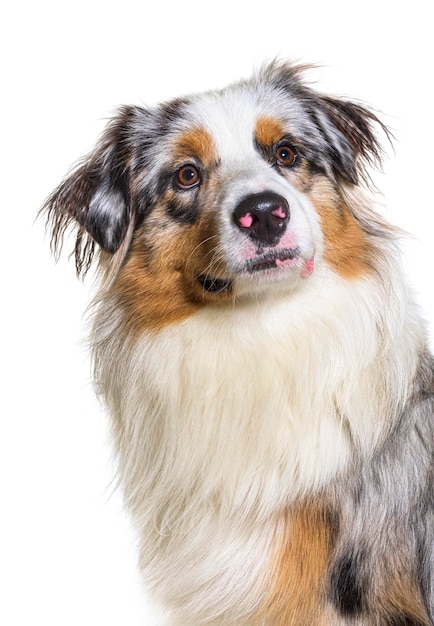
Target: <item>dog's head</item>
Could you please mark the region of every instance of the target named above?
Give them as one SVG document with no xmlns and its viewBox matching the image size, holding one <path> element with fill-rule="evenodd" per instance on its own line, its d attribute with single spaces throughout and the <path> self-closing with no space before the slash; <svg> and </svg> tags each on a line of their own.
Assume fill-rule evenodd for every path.
<svg viewBox="0 0 434 626">
<path fill-rule="evenodd" d="M 325 264 L 349 279 L 368 270 L 373 252 L 367 227 L 346 200 L 344 191 L 356 187 L 367 163 L 378 159 L 381 151 L 372 127 L 378 118 L 359 104 L 320 95 L 302 83 L 302 68 L 273 62 L 251 80 L 238 83 L 223 90 L 179 99 L 153 108 L 123 107 L 109 124 L 96 148 L 49 197 L 44 207 L 52 224 L 54 248 L 60 248 L 65 230 L 72 222 L 77 226 L 76 259 L 78 273 L 85 273 L 93 258 L 96 244 L 101 249 L 100 262 L 110 276 L 110 290 L 138 324 L 154 328 L 182 318 L 208 303 L 222 303 L 272 290 L 295 290 L 307 280 L 319 264 Z"/>
</svg>

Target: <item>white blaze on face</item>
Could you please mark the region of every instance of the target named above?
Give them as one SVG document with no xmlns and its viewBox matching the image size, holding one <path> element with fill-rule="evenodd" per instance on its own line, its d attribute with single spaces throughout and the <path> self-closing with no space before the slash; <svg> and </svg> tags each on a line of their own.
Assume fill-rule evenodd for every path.
<svg viewBox="0 0 434 626">
<path fill-rule="evenodd" d="M 252 261 L 261 253 L 267 255 L 267 249 L 273 251 L 273 256 L 264 257 L 264 262 L 269 261 L 270 268 L 254 277 L 254 281 L 282 279 L 282 270 L 307 277 L 314 271 L 313 259 L 322 253 L 322 236 L 317 214 L 307 197 L 294 187 L 289 180 L 261 154 L 256 141 L 263 119 L 269 120 L 269 126 L 275 130 L 275 141 L 279 141 L 285 134 L 296 133 L 287 118 L 303 115 L 297 104 L 286 103 L 278 109 L 274 93 L 272 101 L 266 92 L 263 100 L 240 88 L 224 93 L 203 95 L 193 102 L 189 124 L 194 123 L 206 129 L 212 138 L 218 158 L 218 187 L 216 209 L 219 213 L 219 223 L 221 246 L 230 271 L 236 276 L 251 273 Z M 272 246 L 260 245 L 248 236 L 249 214 L 236 226 L 234 219 L 234 210 L 244 198 L 267 192 L 282 197 L 289 208 L 289 218 L 283 234 Z M 281 113 L 285 107 L 285 119 Z M 249 282 L 252 277 L 244 276 Z"/>
</svg>

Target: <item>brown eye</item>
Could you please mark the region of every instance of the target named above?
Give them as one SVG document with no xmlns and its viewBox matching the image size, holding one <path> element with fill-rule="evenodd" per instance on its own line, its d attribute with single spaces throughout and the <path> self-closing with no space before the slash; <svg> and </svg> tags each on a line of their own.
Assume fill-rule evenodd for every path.
<svg viewBox="0 0 434 626">
<path fill-rule="evenodd" d="M 193 165 L 185 165 L 179 169 L 176 175 L 176 185 L 182 189 L 188 189 L 193 187 L 197 185 L 201 182 L 200 174 L 197 168 Z"/>
<path fill-rule="evenodd" d="M 277 148 L 276 153 L 276 160 L 277 164 L 284 167 L 288 167 L 293 166 L 297 159 L 297 153 L 295 148 L 289 145 L 282 145 Z"/>
</svg>

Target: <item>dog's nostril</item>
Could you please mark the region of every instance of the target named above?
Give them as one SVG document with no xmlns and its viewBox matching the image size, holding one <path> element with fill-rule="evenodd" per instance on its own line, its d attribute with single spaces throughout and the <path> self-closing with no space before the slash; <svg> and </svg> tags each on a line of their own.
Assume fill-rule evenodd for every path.
<svg viewBox="0 0 434 626">
<path fill-rule="evenodd" d="M 252 239 L 267 245 L 276 245 L 284 233 L 290 216 L 289 205 L 285 198 L 273 192 L 265 192 L 260 194 L 256 194 L 248 196 L 241 201 L 234 210 L 233 217 L 235 224 Z"/>
<path fill-rule="evenodd" d="M 279 205 L 279 207 L 271 211 L 273 217 L 275 217 L 279 219 L 286 219 L 287 216 L 286 215 L 283 209 Z"/>
<path fill-rule="evenodd" d="M 258 222 L 258 219 L 256 215 L 249 213 L 244 214 L 246 215 L 241 215 L 238 219 L 239 225 L 243 228 L 251 228 L 254 224 Z"/>
</svg>

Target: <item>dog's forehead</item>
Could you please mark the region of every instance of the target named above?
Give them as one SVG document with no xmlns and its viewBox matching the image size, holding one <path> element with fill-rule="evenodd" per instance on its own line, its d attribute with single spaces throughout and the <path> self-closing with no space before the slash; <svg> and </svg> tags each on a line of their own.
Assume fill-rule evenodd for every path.
<svg viewBox="0 0 434 626">
<path fill-rule="evenodd" d="M 299 101 L 269 87 L 239 85 L 224 90 L 199 94 L 191 98 L 183 109 L 177 124 L 177 136 L 182 137 L 185 148 L 191 140 L 193 149 L 197 143 L 198 133 L 202 139 L 202 145 L 210 143 L 220 159 L 229 160 L 248 153 L 255 154 L 255 141 L 265 144 L 272 144 L 279 140 L 283 134 L 296 131 L 297 126 L 303 126 L 304 111 Z"/>
</svg>

